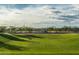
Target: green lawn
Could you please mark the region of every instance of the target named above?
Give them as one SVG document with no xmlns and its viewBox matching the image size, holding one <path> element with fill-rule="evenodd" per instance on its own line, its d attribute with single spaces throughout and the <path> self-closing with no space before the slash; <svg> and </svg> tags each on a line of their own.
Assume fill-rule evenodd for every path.
<svg viewBox="0 0 79 59">
<path fill-rule="evenodd" d="M 79 34 L 41 34 L 27 35 L 20 34 L 18 35 L 14 35 L 4 34 L 0 34 L 0 54 L 22 54 L 20 55 L 24 54 L 28 54 L 26 55 L 31 54 L 48 54 L 46 55 L 50 54 L 48 55 L 53 54 L 58 54 L 56 55 L 61 54 L 63 54 L 61 55 L 66 54 L 79 54 Z"/>
</svg>

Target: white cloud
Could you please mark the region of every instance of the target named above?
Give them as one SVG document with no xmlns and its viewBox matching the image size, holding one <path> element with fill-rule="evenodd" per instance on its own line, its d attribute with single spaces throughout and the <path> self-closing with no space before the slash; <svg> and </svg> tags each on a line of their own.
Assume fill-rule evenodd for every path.
<svg viewBox="0 0 79 59">
<path fill-rule="evenodd" d="M 74 23 L 79 23 L 79 19 L 76 19 L 70 22 L 73 24 Z"/>
<path fill-rule="evenodd" d="M 29 24 L 31 26 L 33 26 L 33 24 L 38 23 L 46 23 L 44 22 L 49 23 L 51 22 L 51 26 L 53 22 L 55 24 L 56 23 L 57 25 L 57 22 L 60 26 L 60 24 L 64 25 L 62 24 L 68 25 L 64 23 L 66 22 L 64 21 L 68 21 L 70 18 L 67 18 L 68 20 L 65 20 L 66 17 L 60 18 L 63 16 L 74 16 L 78 14 L 78 13 L 73 11 L 72 9 L 68 9 L 69 10 L 65 9 L 67 10 L 62 9 L 62 8 L 61 6 L 59 10 L 59 8 L 54 9 L 50 8 L 53 6 L 47 5 L 42 5 L 44 6 L 34 7 L 36 8 L 32 7 L 26 7 L 22 9 L 12 8 L 2 7 L 4 6 L 1 7 L 0 5 L 0 24 L 10 25 L 23 26 L 25 23 L 26 25 Z M 76 23 L 77 22 L 78 24 L 79 21 L 74 19 L 73 17 L 74 21 L 71 20 L 70 23 Z M 73 9 L 78 10 L 78 5 L 75 7 L 73 4 L 74 8 Z"/>
<path fill-rule="evenodd" d="M 27 24 L 32 24 L 42 22 L 48 21 L 48 22 L 52 21 L 53 22 L 60 22 L 64 20 L 53 19 L 52 16 L 56 16 L 54 14 L 54 10 L 52 10 L 49 6 L 45 5 L 47 6 L 42 6 L 35 8 L 27 7 L 29 8 L 19 9 L 14 9 L 16 8 L 12 9 L 8 8 L 4 7 L 5 8 L 0 8 L 0 24 L 13 25 L 18 25 L 16 26 L 20 25 L 18 26 L 22 25 Z"/>
<path fill-rule="evenodd" d="M 72 4 L 73 7 L 77 9 L 79 9 L 79 4 Z"/>
</svg>

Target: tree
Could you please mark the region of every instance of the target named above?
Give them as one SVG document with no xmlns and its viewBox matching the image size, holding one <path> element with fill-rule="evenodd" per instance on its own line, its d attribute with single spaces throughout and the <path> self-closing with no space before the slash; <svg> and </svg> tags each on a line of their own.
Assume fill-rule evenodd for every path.
<svg viewBox="0 0 79 59">
<path fill-rule="evenodd" d="M 6 27 L 4 26 L 0 26 L 0 33 L 2 33 L 6 32 Z"/>
</svg>

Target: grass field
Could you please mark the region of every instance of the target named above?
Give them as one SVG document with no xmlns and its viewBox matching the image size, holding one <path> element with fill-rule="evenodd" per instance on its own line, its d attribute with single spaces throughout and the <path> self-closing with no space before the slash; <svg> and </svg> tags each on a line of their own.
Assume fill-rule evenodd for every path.
<svg viewBox="0 0 79 59">
<path fill-rule="evenodd" d="M 23 55 L 24 54 L 28 55 L 29 54 L 35 55 L 36 53 L 36 55 L 39 54 L 43 54 L 48 55 L 52 54 L 55 55 L 53 54 L 57 55 L 55 54 L 59 55 L 63 54 L 61 55 L 68 54 L 79 54 L 79 34 L 40 34 L 26 35 L 22 34 L 16 35 L 4 34 L 0 34 L 0 54 L 15 54 L 13 55 L 19 54 Z"/>
</svg>

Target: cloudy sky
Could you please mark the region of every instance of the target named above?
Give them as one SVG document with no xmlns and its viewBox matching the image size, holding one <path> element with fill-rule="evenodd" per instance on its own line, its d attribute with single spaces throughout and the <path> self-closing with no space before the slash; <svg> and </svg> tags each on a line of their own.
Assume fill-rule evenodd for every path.
<svg viewBox="0 0 79 59">
<path fill-rule="evenodd" d="M 8 5 L 4 4 L 1 4 L 0 7 L 0 25 L 7 25 L 20 26 L 24 26 L 25 25 L 35 27 L 45 27 L 49 26 L 47 27 L 52 26 L 60 27 L 65 26 L 78 26 L 79 28 L 79 5 L 71 4 L 73 5 L 69 4 L 6 4 Z"/>
</svg>

